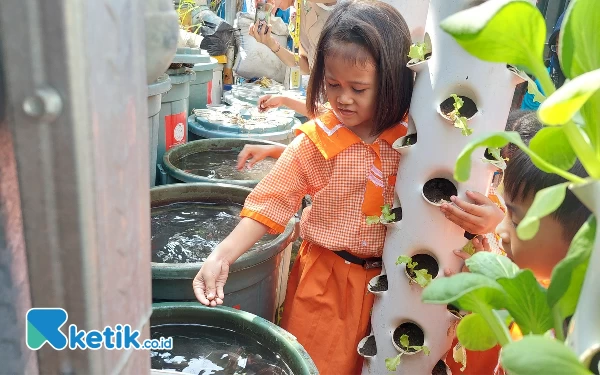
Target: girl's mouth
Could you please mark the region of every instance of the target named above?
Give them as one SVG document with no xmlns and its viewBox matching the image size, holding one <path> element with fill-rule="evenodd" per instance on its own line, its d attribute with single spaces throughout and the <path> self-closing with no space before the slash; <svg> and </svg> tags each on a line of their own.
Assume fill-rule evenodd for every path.
<svg viewBox="0 0 600 375">
<path fill-rule="evenodd" d="M 352 111 L 338 108 L 338 111 L 342 116 L 347 117 L 352 115 L 356 112 Z"/>
</svg>

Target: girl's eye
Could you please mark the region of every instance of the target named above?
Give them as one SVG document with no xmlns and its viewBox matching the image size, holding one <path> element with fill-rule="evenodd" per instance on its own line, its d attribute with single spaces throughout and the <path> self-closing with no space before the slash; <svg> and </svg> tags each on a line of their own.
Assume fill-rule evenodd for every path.
<svg viewBox="0 0 600 375">
<path fill-rule="evenodd" d="M 361 93 L 365 91 L 367 89 L 354 89 L 353 87 L 353 91 L 357 93 Z"/>
<path fill-rule="evenodd" d="M 511 222 L 514 228 L 517 228 L 519 224 L 520 223 L 515 223 L 515 222 L 511 220 Z"/>
<path fill-rule="evenodd" d="M 334 88 L 339 87 L 339 84 L 329 83 L 327 83 L 330 87 Z"/>
</svg>

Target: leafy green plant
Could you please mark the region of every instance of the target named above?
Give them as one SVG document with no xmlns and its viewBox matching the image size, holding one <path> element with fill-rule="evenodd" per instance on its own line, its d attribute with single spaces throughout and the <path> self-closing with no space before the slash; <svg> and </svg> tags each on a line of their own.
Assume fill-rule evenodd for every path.
<svg viewBox="0 0 600 375">
<path fill-rule="evenodd" d="M 387 224 L 395 221 L 396 217 L 395 213 L 393 213 L 391 208 L 389 204 L 385 204 L 385 205 L 381 207 L 383 213 L 379 216 L 368 216 L 366 219 L 367 224 L 371 225 L 380 223 L 385 224 Z"/>
<path fill-rule="evenodd" d="M 536 76 L 547 96 L 539 108 L 538 115 L 545 127 L 531 140 L 529 148 L 524 144 L 516 132 L 504 132 L 488 134 L 473 140 L 461 153 L 456 163 L 455 178 L 460 182 L 466 181 L 470 174 L 470 156 L 477 147 L 503 147 L 509 143 L 515 144 L 530 156 L 534 164 L 543 171 L 557 174 L 566 179 L 568 183 L 540 191 L 527 215 L 517 229 L 520 239 L 531 239 L 537 231 L 540 219 L 554 211 L 563 201 L 567 187 L 572 184 L 582 184 L 590 181 L 568 172 L 578 158 L 592 179 L 600 179 L 600 87 L 600 38 L 595 31 L 600 28 L 600 4 L 593 0 L 572 0 L 565 17 L 559 43 L 559 57 L 565 76 L 570 79 L 560 90 L 555 89 L 543 61 L 543 53 L 545 38 L 545 21 L 535 6 L 524 0 L 514 0 L 505 2 L 489 2 L 454 15 L 443 21 L 440 26 L 471 54 L 485 61 L 508 63 Z"/>
<path fill-rule="evenodd" d="M 423 290 L 422 299 L 425 303 L 444 304 L 451 304 L 472 313 L 463 318 L 458 324 L 456 332 L 460 345 L 467 349 L 477 351 L 487 350 L 499 344 L 512 350 L 512 345 L 519 343 L 519 347 L 522 351 L 520 362 L 526 361 L 527 353 L 541 353 L 538 348 L 523 346 L 522 341 L 513 341 L 508 331 L 508 326 L 514 322 L 524 335 L 539 335 L 544 341 L 535 340 L 535 344 L 550 351 L 557 351 L 559 347 L 564 351 L 563 355 L 568 358 L 574 356 L 564 344 L 563 320 L 574 313 L 583 281 L 581 271 L 585 272 L 596 228 L 595 218 L 591 217 L 582 227 L 573 240 L 567 255 L 553 271 L 550 287 L 546 290 L 538 282 L 530 270 L 521 270 L 507 257 L 487 252 L 478 252 L 464 262 L 471 273 L 462 273 L 446 278 L 434 280 Z M 531 361 L 530 368 L 521 363 L 512 363 L 519 359 L 503 352 L 501 360 L 505 370 L 515 366 L 521 370 L 514 374 L 532 374 L 536 373 L 553 374 L 591 374 L 578 362 L 568 361 L 553 369 L 545 364 L 540 370 L 537 361 Z M 544 337 L 552 329 L 557 339 Z"/>
<path fill-rule="evenodd" d="M 489 154 L 494 159 L 482 158 L 483 162 L 487 162 L 502 170 L 506 169 L 506 161 L 509 159 L 502 158 L 500 152 L 501 152 L 500 148 L 494 147 L 488 147 L 487 150 Z"/>
<path fill-rule="evenodd" d="M 409 340 L 409 336 L 405 334 L 402 334 L 399 340 L 399 346 L 405 351 L 400 352 L 396 357 L 390 358 L 386 358 L 385 361 L 386 368 L 390 371 L 396 371 L 397 367 L 401 362 L 402 355 L 406 353 L 411 348 L 415 352 L 423 351 L 424 354 L 429 355 L 430 351 L 428 347 L 424 345 L 422 346 L 411 346 Z"/>
<path fill-rule="evenodd" d="M 422 61 L 426 61 L 426 55 L 432 52 L 430 44 L 424 43 L 415 43 L 410 46 L 409 54 L 408 55 L 411 59 L 408 64 L 415 64 Z"/>
<path fill-rule="evenodd" d="M 466 136 L 471 135 L 472 133 L 472 129 L 468 127 L 467 118 L 461 115 L 460 110 L 464 106 L 464 101 L 460 97 L 455 94 L 451 94 L 451 96 L 454 100 L 453 106 L 454 110 L 447 114 L 451 121 L 453 121 L 455 127 L 461 129 L 461 133 Z"/>
<path fill-rule="evenodd" d="M 427 269 L 415 269 L 418 264 L 417 262 L 413 262 L 412 258 L 408 256 L 399 256 L 396 261 L 396 265 L 406 264 L 407 273 L 411 281 L 411 283 L 414 282 L 418 284 L 423 288 L 427 286 L 432 281 L 433 277 L 428 273 Z M 412 274 L 415 276 L 410 276 Z"/>
</svg>

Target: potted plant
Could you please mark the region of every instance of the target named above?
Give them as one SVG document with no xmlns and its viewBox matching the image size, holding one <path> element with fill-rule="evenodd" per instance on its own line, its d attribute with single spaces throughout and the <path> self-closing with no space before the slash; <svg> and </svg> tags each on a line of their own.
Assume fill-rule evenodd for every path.
<svg viewBox="0 0 600 375">
<path fill-rule="evenodd" d="M 477 112 L 477 108 L 473 100 L 465 96 L 459 96 L 455 94 L 451 94 L 449 98 L 443 101 L 440 105 L 439 110 L 442 116 L 452 122 L 456 128 L 460 129 L 462 134 L 465 136 L 471 135 L 473 131 L 468 125 L 467 121 L 473 117 Z"/>
<path fill-rule="evenodd" d="M 402 216 L 402 208 L 400 207 L 391 208 L 389 204 L 385 204 L 385 205 L 381 207 L 382 211 L 381 216 L 369 216 L 366 218 L 367 224 L 371 225 L 380 223 L 383 224 L 389 224 L 401 220 Z"/>
<path fill-rule="evenodd" d="M 517 227 L 517 235 L 525 241 L 536 234 L 540 219 L 557 209 L 564 198 L 566 189 L 570 189 L 594 213 L 574 237 L 567 255 L 554 269 L 548 290 L 541 289 L 530 270 L 521 270 L 506 258 L 487 253 L 477 253 L 466 262 L 470 272 L 456 275 L 444 281 L 444 285 L 435 280 L 423 291 L 423 301 L 431 303 L 453 303 L 473 313 L 461 320 L 457 332 L 461 344 L 468 349 L 480 350 L 496 343 L 502 344 L 501 364 L 508 372 L 518 374 L 591 374 L 600 372 L 600 323 L 597 318 L 600 296 L 597 290 L 600 279 L 594 268 L 600 266 L 599 242 L 596 237 L 596 216 L 600 207 L 600 48 L 597 31 L 600 27 L 600 3 L 595 0 L 572 0 L 565 15 L 559 41 L 559 58 L 562 70 L 568 80 L 559 90 L 555 89 L 542 60 L 545 38 L 545 21 L 534 5 L 526 1 L 514 0 L 501 2 L 490 2 L 451 16 L 441 26 L 468 52 L 482 60 L 500 62 L 522 67 L 538 79 L 546 96 L 540 106 L 537 116 L 545 126 L 526 147 L 516 132 L 503 132 L 478 136 L 463 150 L 456 163 L 455 179 L 460 182 L 469 178 L 471 154 L 479 147 L 502 147 L 510 142 L 521 148 L 541 170 L 563 176 L 567 182 L 541 190 L 537 194 L 526 216 Z M 513 341 L 506 328 L 507 321 L 515 321 L 526 336 L 518 341 Z M 568 172 L 577 157 L 591 177 L 583 179 Z M 568 331 L 563 328 L 564 320 L 573 314 Z"/>
<path fill-rule="evenodd" d="M 452 333 L 458 319 L 443 306 L 423 303 L 420 295 L 428 288 L 416 287 L 415 284 L 426 285 L 445 278 L 441 269 L 459 273 L 464 263 L 451 250 L 463 248 L 468 242 L 463 230 L 445 218 L 438 207 L 444 202 L 451 202 L 450 196 L 464 197 L 467 190 L 487 193 L 496 166 L 484 161 L 484 149 L 468 161 L 473 169 L 469 179 L 459 181 L 453 178 L 455 160 L 472 138 L 503 130 L 509 113 L 516 83 L 514 77 L 505 64 L 484 62 L 466 53 L 456 41 L 439 27 L 443 19 L 472 6 L 473 0 L 430 0 L 425 28 L 426 37 L 417 41 L 429 40 L 433 54 L 418 64 L 411 103 L 408 135 L 418 134 L 419 147 L 404 136 L 396 142 L 396 147 L 403 157 L 398 169 L 395 192 L 397 206 L 401 206 L 403 219 L 394 225 L 388 225 L 383 253 L 383 262 L 388 286 L 387 292 L 376 292 L 372 316 L 372 334 L 377 340 L 377 356 L 366 358 L 362 374 L 380 374 L 389 372 L 385 359 L 399 361 L 395 371 L 399 374 L 430 374 L 451 347 L 453 338 Z M 430 355 L 398 356 L 398 351 L 390 336 L 397 327 L 399 321 L 410 321 L 422 328 Z M 416 272 L 427 262 L 420 255 L 432 256 L 437 269 L 425 271 L 431 278 L 425 275 L 419 280 Z M 459 131 L 448 122 L 462 121 L 463 116 L 469 124 Z M 405 267 L 397 267 L 398 258 Z M 409 8 L 411 0 L 402 5 Z M 468 138 L 462 132 L 471 132 Z M 420 346 L 423 342 L 409 345 Z"/>
<path fill-rule="evenodd" d="M 405 264 L 405 274 L 409 279 L 411 284 L 415 283 L 424 288 L 428 285 L 439 271 L 439 267 L 435 259 L 431 256 L 427 254 L 418 254 L 412 257 L 402 255 L 397 258 L 396 265 Z"/>
<path fill-rule="evenodd" d="M 399 353 L 398 355 L 385 359 L 385 364 L 388 371 L 395 371 L 400 363 L 403 355 L 412 355 L 421 352 L 428 356 L 430 355 L 430 351 L 428 347 L 424 345 L 424 338 L 423 331 L 414 323 L 407 322 L 402 324 L 394 331 L 392 341 L 393 345 Z"/>
</svg>

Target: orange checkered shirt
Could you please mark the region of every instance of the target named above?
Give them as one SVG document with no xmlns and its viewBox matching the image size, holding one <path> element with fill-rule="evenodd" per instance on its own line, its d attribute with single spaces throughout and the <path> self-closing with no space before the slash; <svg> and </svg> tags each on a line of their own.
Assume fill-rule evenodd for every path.
<svg viewBox="0 0 600 375">
<path fill-rule="evenodd" d="M 270 233 L 281 233 L 288 222 L 299 209 L 304 195 L 312 196 L 312 205 L 303 211 L 300 226 L 303 239 L 334 251 L 345 250 L 361 258 L 382 256 L 386 227 L 381 224 L 367 225 L 366 216 L 381 213 L 381 203 L 392 205 L 400 154 L 391 147 L 395 140 L 407 133 L 406 123 L 399 124 L 383 132 L 373 144 L 366 144 L 350 130 L 342 125 L 332 111 L 322 116 L 301 126 L 297 131 L 297 136 L 281 156 L 272 170 L 254 189 L 247 198 L 241 216 L 251 218 L 268 226 Z"/>
</svg>

